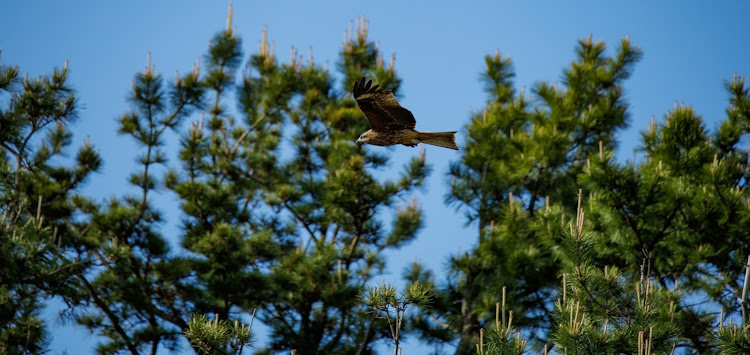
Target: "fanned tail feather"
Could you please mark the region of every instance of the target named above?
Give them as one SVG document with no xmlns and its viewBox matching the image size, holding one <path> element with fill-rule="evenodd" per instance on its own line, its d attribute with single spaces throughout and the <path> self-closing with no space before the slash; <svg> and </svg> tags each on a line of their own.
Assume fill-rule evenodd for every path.
<svg viewBox="0 0 750 355">
<path fill-rule="evenodd" d="M 429 144 L 441 147 L 457 150 L 459 149 L 455 141 L 455 135 L 456 131 L 451 132 L 418 132 L 418 138 L 422 143 Z"/>
</svg>

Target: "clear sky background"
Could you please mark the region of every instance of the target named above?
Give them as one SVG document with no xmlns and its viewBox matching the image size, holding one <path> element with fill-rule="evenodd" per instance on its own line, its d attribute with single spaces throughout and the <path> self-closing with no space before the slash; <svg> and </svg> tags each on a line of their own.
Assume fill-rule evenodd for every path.
<svg viewBox="0 0 750 355">
<path fill-rule="evenodd" d="M 611 55 L 622 37 L 630 35 L 631 43 L 643 49 L 644 56 L 625 85 L 625 96 L 630 105 L 630 128 L 620 133 L 619 160 L 631 160 L 652 115 L 661 121 L 676 102 L 692 105 L 712 131 L 724 117 L 728 100 L 722 84 L 736 72 L 741 76 L 750 76 L 750 2 L 659 1 L 463 1 L 342 1 L 234 1 L 234 25 L 243 42 L 245 56 L 256 52 L 265 25 L 279 61 L 287 61 L 291 45 L 306 57 L 310 46 L 316 62 L 328 61 L 333 72 L 349 21 L 363 15 L 370 23 L 369 39 L 379 42 L 386 59 L 396 53 L 395 69 L 402 80 L 401 103 L 415 114 L 418 129 L 434 131 L 459 130 L 468 122 L 470 109 L 481 110 L 486 99 L 478 78 L 484 67 L 484 56 L 497 50 L 514 60 L 516 88 L 531 88 L 540 81 L 555 82 L 574 58 L 575 41 L 588 37 L 605 42 Z M 135 167 L 136 146 L 128 137 L 118 136 L 116 118 L 128 106 L 126 99 L 135 73 L 144 70 L 149 50 L 156 70 L 173 79 L 175 70 L 184 73 L 207 51 L 209 38 L 226 27 L 227 1 L 22 1 L 0 0 L 0 62 L 17 66 L 31 76 L 46 74 L 69 59 L 70 77 L 81 103 L 80 118 L 73 127 L 76 146 L 87 138 L 99 149 L 104 161 L 101 171 L 90 179 L 83 192 L 100 200 L 128 192 L 126 177 Z M 476 227 L 466 225 L 462 212 L 443 203 L 448 187 L 446 175 L 449 162 L 459 158 L 459 152 L 428 146 L 427 159 L 434 169 L 423 190 L 416 194 L 424 209 L 425 227 L 414 242 L 389 256 L 388 280 L 399 281 L 402 269 L 415 258 L 432 268 L 443 280 L 447 258 L 458 250 L 469 250 L 476 242 Z M 53 303 L 50 308 L 53 353 L 91 353 L 97 340 L 84 330 L 59 323 Z M 174 195 L 166 194 L 161 204 L 168 220 L 164 228 L 177 246 L 179 211 Z M 418 149 L 398 147 L 390 149 L 394 159 L 384 176 L 393 176 Z M 176 166 L 177 139 L 171 136 L 169 166 Z M 421 353 L 423 348 L 409 342 L 403 346 L 405 353 Z M 463 146 L 464 132 L 459 132 L 459 146 Z"/>
</svg>

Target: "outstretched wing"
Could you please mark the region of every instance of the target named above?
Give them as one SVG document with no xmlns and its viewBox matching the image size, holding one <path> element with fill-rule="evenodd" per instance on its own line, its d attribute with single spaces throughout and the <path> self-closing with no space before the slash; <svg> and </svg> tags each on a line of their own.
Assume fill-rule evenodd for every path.
<svg viewBox="0 0 750 355">
<path fill-rule="evenodd" d="M 374 131 L 387 131 L 397 129 L 414 129 L 416 122 L 411 112 L 405 108 L 401 107 L 391 91 L 380 89 L 378 85 L 372 86 L 372 79 L 366 82 L 364 77 L 355 83 L 353 90 L 353 96 L 362 112 L 365 114 Z"/>
</svg>

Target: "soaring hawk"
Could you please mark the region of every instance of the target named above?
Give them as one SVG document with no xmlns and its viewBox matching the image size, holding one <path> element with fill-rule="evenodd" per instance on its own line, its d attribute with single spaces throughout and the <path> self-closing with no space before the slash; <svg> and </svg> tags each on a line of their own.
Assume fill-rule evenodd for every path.
<svg viewBox="0 0 750 355">
<path fill-rule="evenodd" d="M 366 82 L 364 77 L 355 83 L 353 90 L 353 95 L 360 109 L 364 113 L 371 125 L 371 129 L 365 132 L 357 139 L 356 143 L 383 146 L 402 144 L 406 146 L 413 147 L 420 143 L 428 144 L 458 150 L 455 140 L 455 132 L 421 132 L 414 130 L 416 123 L 414 116 L 409 110 L 401 107 L 391 91 L 379 89 L 379 85 L 372 86 L 372 79 Z"/>
</svg>

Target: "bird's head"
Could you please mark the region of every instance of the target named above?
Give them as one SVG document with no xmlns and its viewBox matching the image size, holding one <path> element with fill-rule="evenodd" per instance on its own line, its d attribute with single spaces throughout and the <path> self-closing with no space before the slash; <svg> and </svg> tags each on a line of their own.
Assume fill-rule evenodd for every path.
<svg viewBox="0 0 750 355">
<path fill-rule="evenodd" d="M 369 130 L 358 136 L 360 137 L 356 140 L 356 144 L 360 146 L 369 142 L 370 136 L 372 132 L 373 131 Z"/>
</svg>

